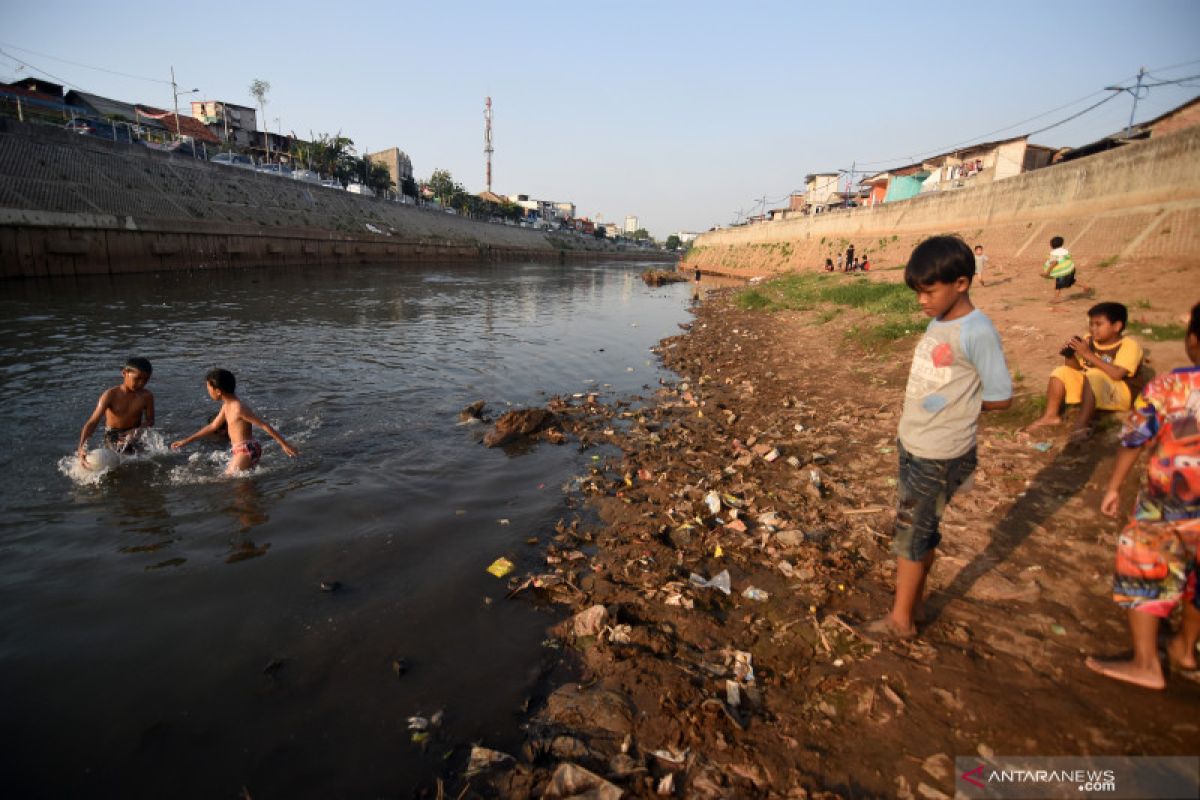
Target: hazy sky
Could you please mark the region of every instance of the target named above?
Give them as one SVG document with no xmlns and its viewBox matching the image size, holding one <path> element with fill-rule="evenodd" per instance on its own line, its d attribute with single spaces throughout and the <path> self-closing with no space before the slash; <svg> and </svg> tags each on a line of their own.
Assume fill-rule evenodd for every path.
<svg viewBox="0 0 1200 800">
<path fill-rule="evenodd" d="M 811 172 L 896 166 L 967 141 L 1003 138 L 1054 123 L 1106 97 L 1105 85 L 1131 84 L 1140 65 L 1164 80 L 1200 74 L 1200 1 L 1062 2 L 796 2 L 418 3 L 222 3 L 210 12 L 195 4 L 115 1 L 19 3 L 5 0 L 0 8 L 0 80 L 48 76 L 101 95 L 170 108 L 172 65 L 181 89 L 201 88 L 199 97 L 252 105 L 247 86 L 257 77 L 271 82 L 266 118 L 299 135 L 343 131 L 362 150 L 398 146 L 411 156 L 418 179 L 444 167 L 472 192 L 484 189 L 483 104 L 489 94 L 494 102 L 494 191 L 576 202 L 579 214 L 620 222 L 631 213 L 655 236 L 731 223 L 739 211 L 754 213 L 762 196 L 774 207 Z M 1132 99 L 1127 92 L 1077 120 L 1032 138 L 1041 144 L 1078 146 L 1127 124 Z M 1200 78 L 1185 86 L 1157 86 L 1138 104 L 1137 119 L 1148 119 L 1200 94 Z M 1006 131 L 1002 129 L 1060 107 L 1065 107 Z"/>
</svg>

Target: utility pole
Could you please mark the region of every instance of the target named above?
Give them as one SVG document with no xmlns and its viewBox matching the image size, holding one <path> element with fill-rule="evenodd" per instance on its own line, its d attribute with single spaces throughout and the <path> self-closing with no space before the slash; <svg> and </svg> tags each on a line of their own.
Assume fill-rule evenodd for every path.
<svg viewBox="0 0 1200 800">
<path fill-rule="evenodd" d="M 171 65 L 171 82 L 173 93 L 174 110 L 176 121 L 177 137 L 181 137 L 181 131 L 179 118 L 178 97 L 181 92 L 178 90 L 173 67 Z M 182 92 L 182 94 L 193 94 L 199 92 L 198 87 L 188 91 Z"/>
<path fill-rule="evenodd" d="M 1132 132 L 1137 104 L 1142 92 L 1143 88 L 1149 93 L 1149 87 L 1143 87 L 1142 82 L 1147 73 L 1145 66 L 1139 68 L 1136 84 L 1134 88 L 1113 85 L 1104 87 L 1109 91 L 1125 91 L 1130 93 L 1133 99 L 1131 112 L 1128 124 L 1124 132 L 1124 136 L 1129 136 Z"/>
<path fill-rule="evenodd" d="M 1144 66 L 1143 66 L 1138 69 L 1136 88 L 1132 91 L 1133 101 L 1129 123 L 1126 129 L 1126 137 L 1132 132 L 1137 105 L 1142 87 L 1142 81 L 1147 72 Z"/>
<path fill-rule="evenodd" d="M 485 102 L 485 109 L 484 114 L 485 122 L 484 151 L 486 158 L 486 192 L 492 193 L 492 155 L 494 151 L 492 140 L 492 101 L 489 95 Z"/>
</svg>

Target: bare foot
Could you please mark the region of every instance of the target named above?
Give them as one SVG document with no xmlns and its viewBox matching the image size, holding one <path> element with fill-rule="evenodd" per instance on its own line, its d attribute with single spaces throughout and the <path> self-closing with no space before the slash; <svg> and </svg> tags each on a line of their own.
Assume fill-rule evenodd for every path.
<svg viewBox="0 0 1200 800">
<path fill-rule="evenodd" d="M 1102 660 L 1090 657 L 1085 660 L 1086 667 L 1106 677 L 1140 686 L 1148 689 L 1161 690 L 1165 688 L 1165 682 L 1160 666 L 1149 668 L 1137 666 L 1134 662 L 1123 660 Z"/>
<path fill-rule="evenodd" d="M 873 641 L 879 641 L 893 639 L 909 639 L 917 636 L 917 629 L 914 624 L 905 629 L 898 625 L 889 615 L 864 625 L 862 630 L 866 638 Z"/>
<path fill-rule="evenodd" d="M 1044 416 L 1027 426 L 1024 430 L 1028 432 L 1043 427 L 1058 425 L 1062 422 L 1062 418 L 1059 416 Z"/>
<path fill-rule="evenodd" d="M 1181 638 L 1178 635 L 1170 640 L 1167 649 L 1168 659 L 1173 667 L 1187 671 L 1192 671 L 1197 670 L 1198 666 L 1195 654 L 1195 649 L 1187 650 Z"/>
</svg>

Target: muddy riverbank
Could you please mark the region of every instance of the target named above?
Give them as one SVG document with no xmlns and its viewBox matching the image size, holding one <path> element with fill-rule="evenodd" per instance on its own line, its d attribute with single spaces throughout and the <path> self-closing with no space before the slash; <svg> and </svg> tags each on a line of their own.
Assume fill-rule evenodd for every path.
<svg viewBox="0 0 1200 800">
<path fill-rule="evenodd" d="M 707 295 L 689 331 L 662 341 L 659 356 L 679 378 L 644 396 L 610 406 L 563 400 L 557 409 L 586 440 L 614 442 L 622 454 L 602 461 L 578 483 L 603 519 L 597 526 L 560 525 L 542 570 L 512 578 L 515 599 L 564 604 L 572 616 L 554 629 L 546 647 L 563 654 L 542 698 L 533 698 L 522 753 L 462 747 L 444 789 L 469 797 L 622 797 L 954 796 L 954 757 L 976 755 L 1194 754 L 1200 730 L 1200 687 L 1186 675 L 1173 675 L 1165 692 L 1152 693 L 1109 682 L 1083 667 L 1084 655 L 1121 653 L 1127 646 L 1123 617 L 1111 602 L 1109 578 L 1118 524 L 1097 511 L 1117 432 L 1111 421 L 1091 441 L 1070 448 L 1060 430 L 1034 440 L 1019 433 L 1045 380 L 1042 368 L 1062 336 L 1080 326 L 1091 299 L 1078 292 L 1058 314 L 1026 296 L 1043 287 L 1033 276 L 1010 274 L 973 293 L 1001 329 L 1020 400 L 1013 413 L 984 417 L 974 489 L 955 498 L 945 518 L 943 545 L 931 576 L 932 595 L 919 639 L 879 645 L 857 634 L 858 625 L 887 611 L 895 568 L 888 537 L 895 489 L 895 433 L 914 337 L 865 345 L 853 332 L 870 321 L 854 310 L 743 311 L 727 289 Z M 1144 302 L 1139 316 L 1169 324 L 1186 304 L 1148 275 L 1125 275 L 1118 290 Z M 1158 370 L 1178 365 L 1177 343 L 1148 343 Z"/>
</svg>

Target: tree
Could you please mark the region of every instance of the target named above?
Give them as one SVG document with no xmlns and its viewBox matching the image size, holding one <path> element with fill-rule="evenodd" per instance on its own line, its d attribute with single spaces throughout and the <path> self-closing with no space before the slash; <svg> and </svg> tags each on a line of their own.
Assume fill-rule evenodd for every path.
<svg viewBox="0 0 1200 800">
<path fill-rule="evenodd" d="M 395 185 L 391 178 L 391 174 L 385 165 L 374 163 L 364 158 L 365 171 L 367 176 L 365 182 L 366 185 L 378 194 L 384 194 L 394 189 Z"/>
<path fill-rule="evenodd" d="M 666 240 L 665 247 L 670 250 L 680 249 L 681 241 L 677 234 L 670 234 Z"/>
<path fill-rule="evenodd" d="M 267 120 L 265 114 L 266 96 L 271 88 L 270 82 L 260 79 L 255 79 L 251 84 L 249 88 L 249 94 L 257 100 L 262 116 L 264 143 L 268 160 L 270 155 L 270 148 L 267 127 Z"/>
<path fill-rule="evenodd" d="M 652 241 L 650 236 L 647 231 L 643 228 L 639 228 L 631 234 L 631 238 L 638 241 L 645 240 L 650 240 Z"/>
<path fill-rule="evenodd" d="M 463 188 L 455 182 L 450 171 L 436 168 L 426 183 L 434 195 L 444 207 L 455 207 L 457 196 L 465 194 Z"/>
</svg>

